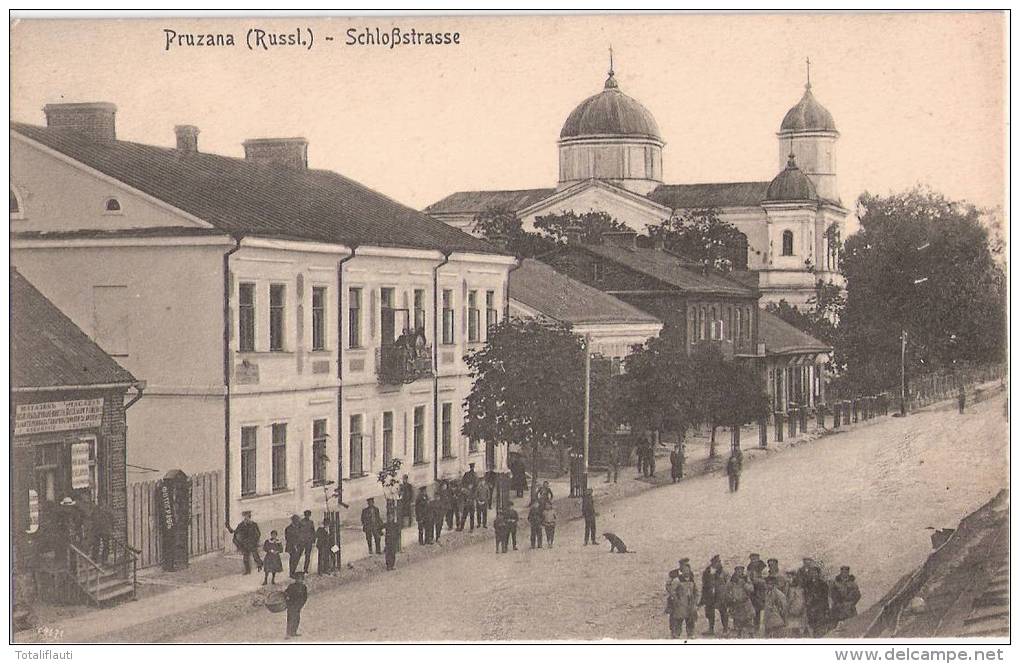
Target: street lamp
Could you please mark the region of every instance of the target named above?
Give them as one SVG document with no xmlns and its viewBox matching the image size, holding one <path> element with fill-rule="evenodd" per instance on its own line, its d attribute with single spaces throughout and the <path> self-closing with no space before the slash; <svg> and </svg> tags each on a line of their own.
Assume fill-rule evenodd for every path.
<svg viewBox="0 0 1020 664">
<path fill-rule="evenodd" d="M 907 413 L 907 408 L 906 404 L 907 398 L 907 390 L 905 368 L 906 349 L 907 339 L 907 331 L 904 329 L 901 330 L 901 395 L 900 414 L 904 417 Z M 926 276 L 913 279 L 913 285 L 916 286 L 925 283 L 930 278 Z M 926 242 L 915 249 L 920 252 L 930 248 L 930 242 Z"/>
<path fill-rule="evenodd" d="M 582 494 L 586 492 L 588 487 L 589 458 L 590 444 L 590 412 L 591 370 L 590 335 L 586 335 L 583 343 L 585 358 L 584 422 L 583 433 L 583 461 L 582 484 Z"/>
</svg>

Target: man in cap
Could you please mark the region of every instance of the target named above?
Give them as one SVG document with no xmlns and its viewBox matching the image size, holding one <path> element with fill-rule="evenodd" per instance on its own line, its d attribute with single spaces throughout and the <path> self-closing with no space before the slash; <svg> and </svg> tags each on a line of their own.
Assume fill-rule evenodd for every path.
<svg viewBox="0 0 1020 664">
<path fill-rule="evenodd" d="M 235 528 L 231 529 L 228 524 L 228 530 L 233 534 L 233 542 L 243 556 L 243 574 L 251 574 L 251 561 L 253 557 L 259 571 L 262 567 L 262 561 L 258 551 L 261 544 L 261 533 L 259 527 L 252 519 L 252 514 L 250 510 L 242 511 L 242 520 Z"/>
<path fill-rule="evenodd" d="M 303 518 L 300 523 L 300 542 L 303 547 L 304 563 L 304 571 L 306 575 L 308 574 L 312 552 L 315 547 L 316 537 L 316 529 L 314 521 L 311 519 L 312 511 L 306 509 L 303 513 Z"/>
<path fill-rule="evenodd" d="M 308 594 L 307 588 L 304 582 L 304 572 L 297 571 L 293 573 L 294 579 L 284 592 L 284 597 L 287 609 L 287 625 L 286 638 L 301 636 L 298 632 L 301 611 L 307 600 Z"/>
<path fill-rule="evenodd" d="M 380 544 L 381 534 L 383 523 L 379 510 L 374 503 L 374 498 L 368 498 L 366 507 L 361 511 L 361 522 L 368 548 L 369 553 L 382 553 Z"/>
<path fill-rule="evenodd" d="M 778 559 L 770 558 L 767 562 L 766 580 L 771 577 L 775 579 L 776 587 L 785 595 L 787 595 L 789 581 L 786 575 L 781 572 Z"/>
<path fill-rule="evenodd" d="M 289 574 L 291 578 L 295 578 L 295 572 L 299 563 L 301 555 L 304 549 L 301 539 L 301 528 L 300 517 L 295 514 L 291 516 L 291 523 L 286 527 L 284 532 L 285 544 L 285 549 L 288 554 L 289 564 Z"/>
<path fill-rule="evenodd" d="M 473 490 L 478 482 L 478 478 L 475 469 L 475 463 L 470 461 L 468 470 L 463 474 L 461 480 L 461 486 L 466 489 Z"/>
<path fill-rule="evenodd" d="M 777 576 L 767 576 L 765 584 L 764 613 L 764 638 L 782 638 L 785 634 L 789 604 L 786 595 L 777 588 Z"/>
<path fill-rule="evenodd" d="M 766 588 L 763 574 L 766 566 L 764 562 L 760 560 L 760 554 L 754 553 L 749 554 L 749 562 L 746 569 L 748 578 L 754 588 L 751 598 L 754 611 L 754 626 L 756 635 L 760 627 L 762 614 L 764 607 Z"/>
<path fill-rule="evenodd" d="M 804 590 L 805 610 L 808 625 L 813 636 L 820 637 L 828 630 L 830 617 L 829 612 L 829 586 L 822 577 L 820 568 L 815 564 L 806 569 L 804 580 L 802 586 Z"/>
<path fill-rule="evenodd" d="M 415 516 L 415 509 L 414 505 L 415 499 L 415 494 L 414 487 L 409 481 L 409 476 L 404 473 L 399 490 L 399 505 L 400 523 L 402 527 L 406 519 L 406 526 L 410 526 Z"/>
<path fill-rule="evenodd" d="M 831 617 L 833 622 L 849 619 L 857 615 L 856 606 L 862 596 L 854 576 L 850 572 L 850 566 L 841 566 L 839 575 L 836 576 L 831 585 L 830 594 L 832 604 Z"/>
<path fill-rule="evenodd" d="M 596 513 L 592 488 L 587 488 L 582 499 L 582 507 L 581 509 L 585 525 L 585 539 L 584 544 L 588 545 L 590 539 L 592 545 L 597 545 L 596 534 Z"/>
<path fill-rule="evenodd" d="M 714 635 L 716 612 L 718 610 L 724 633 L 729 631 L 729 623 L 725 597 L 726 577 L 722 565 L 720 556 L 716 554 L 711 559 L 709 564 L 702 573 L 702 590 L 700 603 L 704 608 L 705 613 L 709 626 L 707 634 Z"/>
<path fill-rule="evenodd" d="M 519 513 L 514 509 L 512 501 L 508 501 L 504 514 L 504 521 L 506 529 L 506 536 L 511 543 L 513 550 L 517 550 L 517 527 L 519 519 Z"/>
<path fill-rule="evenodd" d="M 730 492 L 734 492 L 738 491 L 739 487 L 740 476 L 742 471 L 742 456 L 739 450 L 734 450 L 727 461 L 726 470 L 729 482 L 729 488 Z"/>
</svg>

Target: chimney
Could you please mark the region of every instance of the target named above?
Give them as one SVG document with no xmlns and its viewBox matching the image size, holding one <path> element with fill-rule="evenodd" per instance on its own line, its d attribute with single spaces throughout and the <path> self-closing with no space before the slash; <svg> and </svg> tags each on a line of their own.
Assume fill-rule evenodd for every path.
<svg viewBox="0 0 1020 664">
<path fill-rule="evenodd" d="M 632 249 L 637 247 L 637 233 L 633 231 L 606 231 L 601 234 L 601 239 L 603 243 L 609 246 Z"/>
<path fill-rule="evenodd" d="M 101 102 L 88 102 L 86 103 L 69 103 L 47 104 L 43 109 L 47 119 L 47 126 L 53 129 L 71 132 L 93 141 L 111 141 L 116 139 L 115 122 L 116 107 L 113 103 Z"/>
<path fill-rule="evenodd" d="M 193 153 L 198 152 L 198 141 L 199 127 L 192 125 L 176 125 L 174 129 L 176 136 L 176 145 L 178 150 L 182 152 Z"/>
<path fill-rule="evenodd" d="M 307 157 L 307 150 L 308 142 L 305 138 L 295 137 L 293 138 L 271 138 L 251 139 L 244 141 L 245 160 L 254 163 L 262 165 L 276 165 L 294 169 L 304 170 L 308 168 Z"/>
</svg>

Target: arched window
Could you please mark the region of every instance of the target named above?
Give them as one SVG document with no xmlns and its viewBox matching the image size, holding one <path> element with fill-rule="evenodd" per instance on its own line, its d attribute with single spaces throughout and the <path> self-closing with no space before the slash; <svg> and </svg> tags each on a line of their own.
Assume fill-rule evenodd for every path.
<svg viewBox="0 0 1020 664">
<path fill-rule="evenodd" d="M 13 218 L 20 218 L 23 213 L 23 207 L 20 198 L 12 186 L 9 191 L 10 200 L 10 216 Z"/>
<path fill-rule="evenodd" d="M 794 254 L 793 249 L 794 237 L 792 231 L 788 230 L 783 232 L 782 237 L 782 256 L 791 256 Z"/>
<path fill-rule="evenodd" d="M 748 270 L 748 256 L 749 248 L 747 236 L 743 233 L 739 233 L 734 248 L 733 269 L 738 270 Z"/>
<path fill-rule="evenodd" d="M 118 213 L 122 211 L 121 205 L 117 198 L 110 198 L 106 200 L 105 207 L 105 211 L 108 213 Z"/>
</svg>

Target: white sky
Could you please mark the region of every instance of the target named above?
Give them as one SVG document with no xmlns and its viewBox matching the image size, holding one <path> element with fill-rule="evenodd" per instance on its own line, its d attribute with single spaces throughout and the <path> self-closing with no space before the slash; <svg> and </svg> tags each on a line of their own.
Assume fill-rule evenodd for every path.
<svg viewBox="0 0 1020 664">
<path fill-rule="evenodd" d="M 613 45 L 620 88 L 643 103 L 655 116 L 666 141 L 663 176 L 670 183 L 771 179 L 779 169 L 775 134 L 784 114 L 803 94 L 804 58 L 810 55 L 815 96 L 830 110 L 842 135 L 838 148 L 838 175 L 843 201 L 849 204 L 864 190 L 884 193 L 924 182 L 950 196 L 989 206 L 1004 204 L 1005 85 L 1004 26 L 1001 14 L 895 14 L 737 15 L 280 19 L 240 19 L 84 21 L 20 21 L 12 27 L 12 118 L 43 125 L 42 105 L 62 101 L 109 101 L 117 104 L 119 138 L 172 146 L 174 124 L 198 124 L 201 150 L 239 156 L 244 138 L 305 135 L 312 167 L 336 170 L 407 204 L 420 208 L 456 190 L 554 186 L 557 175 L 556 141 L 563 121 L 577 103 L 603 88 L 609 43 Z M 344 46 L 348 27 L 393 27 L 461 32 L 461 46 L 384 48 Z M 242 45 L 249 26 L 285 30 L 311 26 L 317 41 L 312 50 L 249 51 Z M 164 48 L 163 27 L 182 32 L 232 32 L 239 44 L 233 48 Z"/>
</svg>

